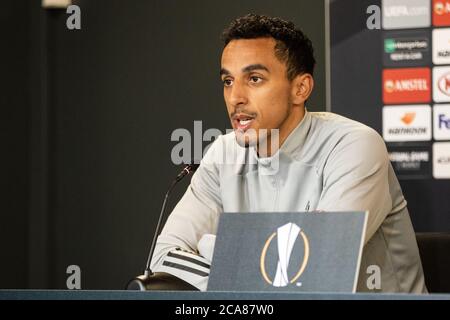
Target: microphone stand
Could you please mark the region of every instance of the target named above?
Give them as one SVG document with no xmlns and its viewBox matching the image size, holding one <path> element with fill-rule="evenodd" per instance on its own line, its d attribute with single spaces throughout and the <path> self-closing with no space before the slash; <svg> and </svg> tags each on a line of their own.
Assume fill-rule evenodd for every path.
<svg viewBox="0 0 450 320">
<path fill-rule="evenodd" d="M 200 164 L 192 163 L 193 164 L 186 165 L 171 184 L 165 195 L 163 203 L 160 212 L 156 228 L 149 251 L 145 269 L 143 275 L 138 276 L 130 281 L 127 286 L 127 290 L 135 290 L 146 291 L 153 282 L 160 282 L 163 286 L 169 282 L 175 283 L 177 287 L 186 287 L 186 289 L 197 290 L 196 288 L 187 283 L 182 280 L 167 274 L 163 276 L 153 273 L 150 267 L 151 261 L 156 244 L 158 235 L 159 235 L 168 199 L 173 189 L 183 178 L 191 173 L 196 171 Z"/>
</svg>

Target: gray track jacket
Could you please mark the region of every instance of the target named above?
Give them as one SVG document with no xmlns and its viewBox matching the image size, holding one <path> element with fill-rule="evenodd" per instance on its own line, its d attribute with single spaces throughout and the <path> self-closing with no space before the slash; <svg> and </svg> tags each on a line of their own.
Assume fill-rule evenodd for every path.
<svg viewBox="0 0 450 320">
<path fill-rule="evenodd" d="M 366 234 L 357 291 L 369 291 L 366 284 L 369 276 L 366 272 L 368 266 L 377 265 L 381 269 L 381 292 L 397 292 L 426 293 L 424 277 L 414 232 L 401 188 L 390 163 L 385 143 L 376 131 L 360 123 L 335 114 L 323 112 L 317 113 L 306 112 L 304 118 L 288 137 L 275 156 L 268 158 L 259 158 L 254 148 L 242 148 L 236 143 L 234 133 L 222 135 L 212 144 L 192 178 L 190 186 L 171 214 L 158 240 L 152 263 L 152 270 L 172 273 L 202 290 L 206 289 L 210 261 L 198 254 L 198 244 L 203 235 L 216 233 L 219 217 L 222 212 L 272 212 L 295 211 L 369 211 Z"/>
</svg>

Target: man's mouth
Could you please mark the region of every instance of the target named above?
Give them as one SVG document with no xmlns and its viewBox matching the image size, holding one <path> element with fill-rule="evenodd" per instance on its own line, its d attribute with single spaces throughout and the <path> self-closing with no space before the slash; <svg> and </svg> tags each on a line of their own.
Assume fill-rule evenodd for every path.
<svg viewBox="0 0 450 320">
<path fill-rule="evenodd" d="M 246 131 L 252 124 L 255 118 L 255 116 L 246 115 L 242 114 L 239 114 L 233 117 L 233 122 L 234 126 L 237 130 Z"/>
</svg>

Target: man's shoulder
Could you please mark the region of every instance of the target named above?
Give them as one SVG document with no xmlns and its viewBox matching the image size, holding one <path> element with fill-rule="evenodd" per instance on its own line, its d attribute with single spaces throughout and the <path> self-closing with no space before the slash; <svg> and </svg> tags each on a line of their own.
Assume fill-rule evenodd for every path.
<svg viewBox="0 0 450 320">
<path fill-rule="evenodd" d="M 314 133 L 326 140 L 341 142 L 344 140 L 367 139 L 371 141 L 374 140 L 385 143 L 378 132 L 372 128 L 362 123 L 334 113 L 328 112 L 311 112 L 312 124 L 312 129 Z"/>
<path fill-rule="evenodd" d="M 355 130 L 370 131 L 377 132 L 365 124 L 335 113 L 329 112 L 310 112 L 313 124 L 318 128 L 334 132 L 335 130 L 344 134 L 348 132 L 354 132 Z"/>
<path fill-rule="evenodd" d="M 387 154 L 386 147 L 384 141 L 377 131 L 364 124 L 337 114 L 328 112 L 311 112 L 311 132 L 309 141 L 309 151 L 316 150 L 315 155 L 320 159 L 328 158 L 330 154 L 345 156 L 351 156 L 355 157 L 364 156 L 370 156 L 378 158 L 385 158 Z"/>
</svg>

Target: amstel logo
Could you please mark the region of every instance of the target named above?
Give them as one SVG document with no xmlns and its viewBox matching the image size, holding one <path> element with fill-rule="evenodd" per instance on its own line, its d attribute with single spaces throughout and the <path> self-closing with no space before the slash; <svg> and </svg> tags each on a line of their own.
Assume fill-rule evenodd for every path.
<svg viewBox="0 0 450 320">
<path fill-rule="evenodd" d="M 399 69 L 387 69 L 383 70 L 383 102 L 386 104 L 397 104 L 412 103 L 429 102 L 431 99 L 431 70 L 428 68 L 401 68 Z"/>
<path fill-rule="evenodd" d="M 433 24 L 436 26 L 446 26 L 450 25 L 450 1 L 448 0 L 433 0 Z"/>
<path fill-rule="evenodd" d="M 386 80 L 385 85 L 385 90 L 387 93 L 391 93 L 394 92 L 395 86 L 394 81 L 390 80 Z"/>
<path fill-rule="evenodd" d="M 434 6 L 434 12 L 438 15 L 443 15 L 445 12 L 445 7 L 443 2 L 439 1 L 440 2 L 436 2 Z"/>
</svg>

